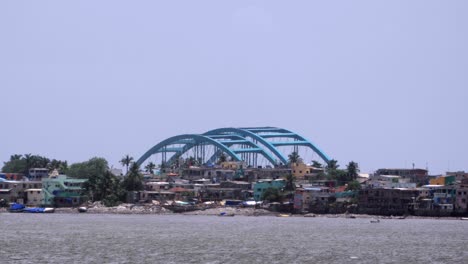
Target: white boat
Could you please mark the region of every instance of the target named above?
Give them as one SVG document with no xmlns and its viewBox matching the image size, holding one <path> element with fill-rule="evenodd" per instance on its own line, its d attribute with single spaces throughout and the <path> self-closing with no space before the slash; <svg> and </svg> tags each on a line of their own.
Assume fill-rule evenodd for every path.
<svg viewBox="0 0 468 264">
<path fill-rule="evenodd" d="M 83 213 L 87 212 L 87 208 L 85 207 L 78 207 L 78 212 Z"/>
</svg>

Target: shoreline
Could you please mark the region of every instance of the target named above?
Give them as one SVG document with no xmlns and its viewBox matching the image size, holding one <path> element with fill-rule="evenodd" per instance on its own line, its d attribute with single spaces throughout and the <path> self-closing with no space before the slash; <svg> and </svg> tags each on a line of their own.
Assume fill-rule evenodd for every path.
<svg viewBox="0 0 468 264">
<path fill-rule="evenodd" d="M 56 208 L 54 213 L 59 214 L 109 214 L 132 215 L 173 215 L 196 216 L 219 216 L 221 213 L 232 216 L 247 216 L 251 217 L 266 216 L 274 217 L 281 216 L 285 216 L 295 218 L 301 217 L 312 218 L 335 218 L 358 219 L 376 219 L 399 220 L 417 219 L 452 220 L 462 220 L 462 217 L 450 217 L 452 216 L 437 217 L 417 216 L 409 215 L 405 217 L 362 214 L 315 214 L 311 213 L 307 214 L 288 214 L 270 211 L 263 209 L 246 208 L 226 207 L 217 207 L 190 211 L 177 213 L 158 205 L 145 205 L 124 204 L 114 207 L 105 207 L 100 205 L 88 208 L 87 212 L 83 213 L 78 212 L 78 208 Z M 6 208 L 0 208 L 0 213 L 10 213 Z"/>
</svg>

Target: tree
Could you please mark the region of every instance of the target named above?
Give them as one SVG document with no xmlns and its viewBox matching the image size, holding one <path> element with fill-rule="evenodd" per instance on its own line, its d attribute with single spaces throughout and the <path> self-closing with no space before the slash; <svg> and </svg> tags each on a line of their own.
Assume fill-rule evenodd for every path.
<svg viewBox="0 0 468 264">
<path fill-rule="evenodd" d="M 126 155 L 119 161 L 122 165 L 126 167 L 126 171 L 128 175 L 129 170 L 129 166 L 132 162 L 133 161 L 133 157 L 132 157 L 127 154 L 128 155 Z"/>
<path fill-rule="evenodd" d="M 119 179 L 108 170 L 103 174 L 97 175 L 93 175 L 85 182 L 84 187 L 84 194 L 91 198 L 92 201 L 102 201 L 105 206 L 113 206 L 118 205 L 124 196 L 120 183 Z"/>
<path fill-rule="evenodd" d="M 271 187 L 265 190 L 262 195 L 262 200 L 265 200 L 271 202 L 281 202 L 283 198 L 283 196 L 279 189 Z"/>
<path fill-rule="evenodd" d="M 54 159 L 53 159 L 48 163 L 47 168 L 50 171 L 57 170 L 62 174 L 67 174 L 68 166 L 67 161 L 62 161 Z"/>
<path fill-rule="evenodd" d="M 155 173 L 154 172 L 154 168 L 155 170 L 156 166 L 153 162 L 149 162 L 145 167 L 145 170 L 151 174 Z"/>
<path fill-rule="evenodd" d="M 358 181 L 354 180 L 354 181 L 349 182 L 346 189 L 347 191 L 350 190 L 359 190 L 361 189 L 361 185 Z"/>
<path fill-rule="evenodd" d="M 339 167 L 337 160 L 336 160 L 333 159 L 329 161 L 326 167 L 327 171 L 332 170 L 337 170 Z"/>
<path fill-rule="evenodd" d="M 89 179 L 93 177 L 99 177 L 103 175 L 109 168 L 108 163 L 104 158 L 94 157 L 87 161 L 79 163 L 75 163 L 70 166 L 68 170 L 67 175 L 73 178 Z"/>
<path fill-rule="evenodd" d="M 291 174 L 289 174 L 285 177 L 286 183 L 284 190 L 291 191 L 295 190 L 295 180 L 294 175 L 290 173 Z"/>
<path fill-rule="evenodd" d="M 288 159 L 290 164 L 297 163 L 301 161 L 300 155 L 296 152 L 292 152 L 292 153 L 288 155 Z"/>
<path fill-rule="evenodd" d="M 55 165 L 61 165 L 57 167 L 59 167 L 66 171 L 67 163 L 66 161 L 62 161 L 53 159 L 52 161 L 49 158 L 38 155 L 27 154 L 23 155 L 15 154 L 10 156 L 10 160 L 4 163 L 2 170 L 3 172 L 18 173 L 22 173 L 28 176 L 29 169 L 34 168 L 41 168 L 56 169 L 51 167 L 52 162 Z"/>
<path fill-rule="evenodd" d="M 350 178 L 350 180 L 356 180 L 358 175 L 359 169 L 359 167 L 357 163 L 353 161 L 351 161 L 347 166 L 347 172 Z"/>
<path fill-rule="evenodd" d="M 143 185 L 143 177 L 140 172 L 139 169 L 139 165 L 136 163 L 132 163 L 130 167 L 129 171 L 122 184 L 123 189 L 127 191 L 138 191 L 143 190 L 144 186 Z"/>
<path fill-rule="evenodd" d="M 312 160 L 312 167 L 318 168 L 322 168 L 323 165 L 319 162 L 315 160 Z"/>
<path fill-rule="evenodd" d="M 220 164 L 227 161 L 227 157 L 224 152 L 223 153 L 222 152 L 220 156 L 219 156 L 217 164 Z"/>
</svg>

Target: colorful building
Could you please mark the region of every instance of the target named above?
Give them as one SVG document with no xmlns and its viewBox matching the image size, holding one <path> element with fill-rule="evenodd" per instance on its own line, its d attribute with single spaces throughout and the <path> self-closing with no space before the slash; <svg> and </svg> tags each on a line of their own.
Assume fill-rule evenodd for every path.
<svg viewBox="0 0 468 264">
<path fill-rule="evenodd" d="M 44 205 L 50 206 L 61 207 L 68 207 L 79 206 L 89 198 L 82 195 L 83 189 L 83 184 L 88 180 L 82 179 L 75 179 L 69 178 L 65 175 L 57 175 L 59 176 L 48 178 L 42 178 L 42 191 L 43 195 Z"/>
<path fill-rule="evenodd" d="M 264 191 L 268 189 L 269 188 L 283 189 L 286 185 L 286 181 L 283 179 L 278 179 L 274 180 L 261 180 L 253 184 L 254 192 L 254 199 L 259 202 L 262 198 Z"/>
<path fill-rule="evenodd" d="M 433 179 L 430 180 L 430 184 L 433 185 L 451 185 L 455 183 L 456 177 L 457 176 L 454 175 L 450 176 L 444 176 Z"/>
</svg>

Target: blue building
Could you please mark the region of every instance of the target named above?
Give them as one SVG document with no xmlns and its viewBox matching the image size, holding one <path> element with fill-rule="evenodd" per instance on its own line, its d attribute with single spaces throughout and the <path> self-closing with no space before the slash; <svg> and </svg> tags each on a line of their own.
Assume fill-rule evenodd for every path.
<svg viewBox="0 0 468 264">
<path fill-rule="evenodd" d="M 253 187 L 254 193 L 254 199 L 259 202 L 262 198 L 264 191 L 269 188 L 275 188 L 281 190 L 286 186 L 286 181 L 283 179 L 279 179 L 273 180 L 265 179 L 254 183 Z"/>
</svg>

